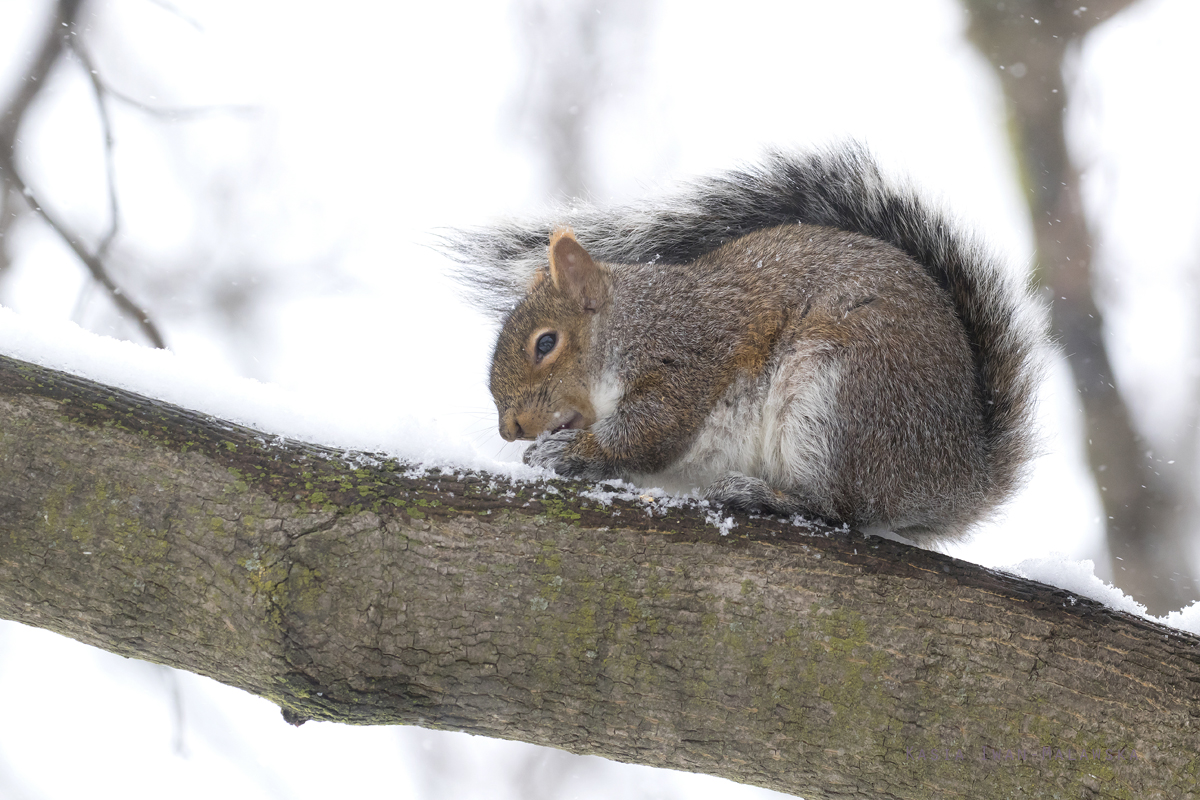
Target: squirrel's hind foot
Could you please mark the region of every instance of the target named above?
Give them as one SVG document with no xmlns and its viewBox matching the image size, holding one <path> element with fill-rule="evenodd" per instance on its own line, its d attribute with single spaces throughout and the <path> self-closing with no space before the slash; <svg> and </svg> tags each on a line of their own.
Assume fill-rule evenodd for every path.
<svg viewBox="0 0 1200 800">
<path fill-rule="evenodd" d="M 825 520 L 825 515 L 813 511 L 808 503 L 801 497 L 774 489 L 764 480 L 746 475 L 733 473 L 716 480 L 705 489 L 704 498 L 711 503 L 730 510 L 752 513 L 762 513 L 786 516 L 800 515 L 808 518 Z"/>
</svg>

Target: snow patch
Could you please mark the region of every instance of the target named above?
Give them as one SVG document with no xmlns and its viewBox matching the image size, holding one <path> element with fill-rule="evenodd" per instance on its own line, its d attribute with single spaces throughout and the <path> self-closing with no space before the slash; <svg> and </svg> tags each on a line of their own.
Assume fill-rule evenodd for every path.
<svg viewBox="0 0 1200 800">
<path fill-rule="evenodd" d="M 1063 554 L 1056 552 L 1045 558 L 1027 559 L 1013 566 L 1001 567 L 1002 571 L 1025 579 L 1038 581 L 1096 601 L 1114 610 L 1126 612 L 1170 627 L 1200 635 L 1200 601 L 1184 609 L 1159 617 L 1149 614 L 1146 607 L 1116 587 L 1103 581 L 1094 574 L 1094 562 L 1090 560 L 1074 561 Z"/>
<path fill-rule="evenodd" d="M 481 470 L 519 480 L 537 479 L 538 472 L 521 464 L 497 461 L 482 454 L 469 442 L 446 435 L 435 422 L 396 412 L 403 407 L 403 398 L 358 394 L 316 398 L 300 396 L 273 385 L 224 373 L 179 357 L 167 350 L 158 350 L 88 332 L 71 322 L 24 316 L 0 305 L 0 354 L 60 371 L 199 412 L 263 432 L 263 442 L 284 437 L 360 453 L 350 454 L 366 463 L 374 461 L 370 453 L 383 454 L 425 467 L 450 471 Z"/>
</svg>

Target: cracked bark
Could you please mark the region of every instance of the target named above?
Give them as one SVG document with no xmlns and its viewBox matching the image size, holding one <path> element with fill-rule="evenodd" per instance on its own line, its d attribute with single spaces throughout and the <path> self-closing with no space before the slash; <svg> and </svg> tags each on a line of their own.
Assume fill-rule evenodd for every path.
<svg viewBox="0 0 1200 800">
<path fill-rule="evenodd" d="M 198 672 L 276 701 L 287 718 L 458 729 L 657 766 L 704 772 L 814 798 L 1007 798 L 1019 793 L 1073 797 L 1195 798 L 1200 758 L 1200 639 L 1071 598 L 1068 593 L 888 541 L 746 517 L 724 537 L 695 509 L 663 509 L 637 500 L 604 506 L 567 481 L 521 486 L 489 475 L 429 472 L 396 462 L 293 442 L 17 361 L 0 357 L 0 615 L 121 653 Z"/>
</svg>

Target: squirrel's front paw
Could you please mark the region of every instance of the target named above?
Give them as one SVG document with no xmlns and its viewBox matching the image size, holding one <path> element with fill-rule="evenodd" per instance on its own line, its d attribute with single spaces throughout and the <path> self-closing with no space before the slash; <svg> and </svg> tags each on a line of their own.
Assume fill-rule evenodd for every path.
<svg viewBox="0 0 1200 800">
<path fill-rule="evenodd" d="M 524 454 L 523 459 L 527 465 L 549 469 L 565 477 L 586 480 L 599 480 L 612 477 L 601 465 L 595 464 L 580 455 L 578 443 L 583 436 L 589 435 L 585 430 L 569 429 L 542 435 L 537 438 Z"/>
<path fill-rule="evenodd" d="M 570 477 L 564 470 L 566 453 L 570 445 L 577 439 L 580 432 L 576 430 L 562 430 L 539 436 L 525 452 L 523 458 L 524 463 L 530 466 L 546 468 Z"/>
</svg>

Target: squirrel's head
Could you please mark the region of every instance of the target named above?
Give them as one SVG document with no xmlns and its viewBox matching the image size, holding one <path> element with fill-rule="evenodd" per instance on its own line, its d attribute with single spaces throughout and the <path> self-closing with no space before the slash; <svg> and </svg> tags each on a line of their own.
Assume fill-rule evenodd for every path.
<svg viewBox="0 0 1200 800">
<path fill-rule="evenodd" d="M 499 415 L 501 436 L 509 441 L 534 438 L 546 431 L 589 428 L 596 420 L 587 368 L 593 318 L 609 301 L 611 293 L 610 272 L 593 261 L 568 228 L 558 228 L 550 237 L 548 265 L 537 272 L 529 291 L 504 322 L 494 351 L 489 384 Z"/>
</svg>

